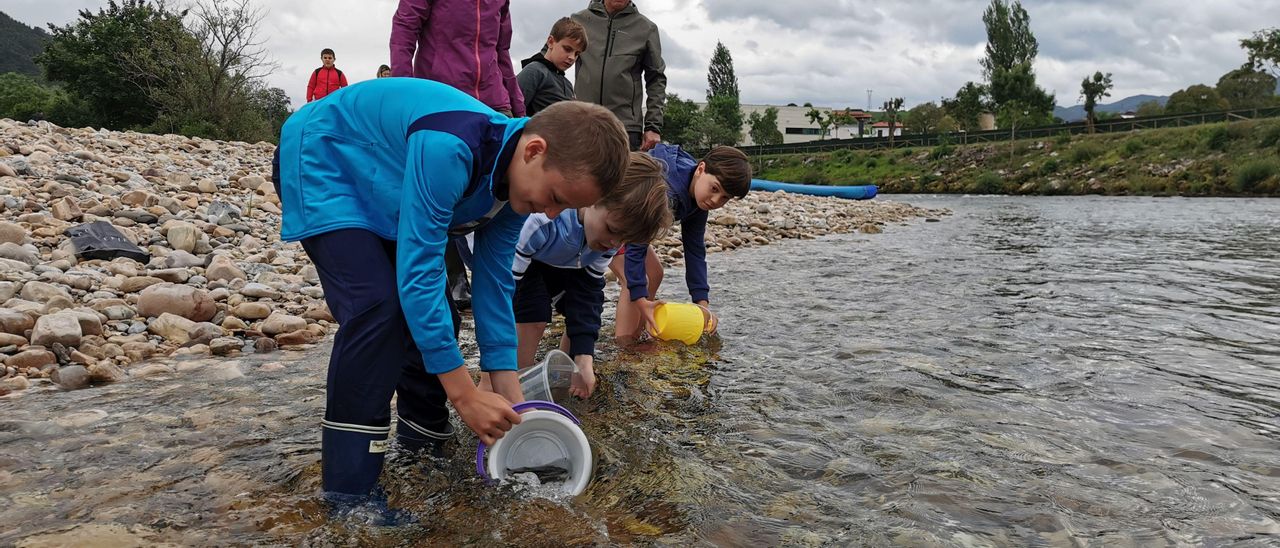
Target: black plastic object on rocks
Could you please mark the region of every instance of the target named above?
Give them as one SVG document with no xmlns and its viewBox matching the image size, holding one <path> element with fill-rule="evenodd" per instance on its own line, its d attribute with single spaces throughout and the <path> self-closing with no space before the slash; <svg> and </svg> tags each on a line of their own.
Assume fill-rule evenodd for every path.
<svg viewBox="0 0 1280 548">
<path fill-rule="evenodd" d="M 75 251 L 76 257 L 83 260 L 91 260 L 95 259 L 110 260 L 120 257 L 126 257 L 146 265 L 150 259 L 150 254 L 131 242 L 111 224 L 105 221 L 97 221 L 90 223 L 82 224 L 68 229 L 63 233 L 71 238 Z"/>
</svg>

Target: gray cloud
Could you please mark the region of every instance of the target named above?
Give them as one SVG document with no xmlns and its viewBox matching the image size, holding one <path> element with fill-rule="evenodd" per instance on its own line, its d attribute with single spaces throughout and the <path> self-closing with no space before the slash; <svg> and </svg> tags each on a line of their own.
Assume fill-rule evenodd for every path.
<svg viewBox="0 0 1280 548">
<path fill-rule="evenodd" d="M 637 7 L 660 26 L 671 91 L 696 100 L 705 94 L 707 65 L 717 40 L 732 51 L 745 103 L 812 103 L 820 105 L 866 107 L 866 89 L 874 89 L 873 108 L 891 96 L 905 96 L 908 106 L 952 95 L 964 82 L 981 80 L 979 61 L 986 36 L 981 19 L 987 0 L 904 0 L 892 3 L 872 0 L 640 0 Z M 1136 0 L 1124 3 L 1101 0 L 1024 0 L 1041 48 L 1035 67 L 1042 87 L 1055 91 L 1059 104 L 1075 104 L 1081 79 L 1097 70 L 1114 73 L 1115 98 L 1141 93 L 1166 94 L 1196 83 L 1214 84 L 1219 76 L 1245 62 L 1238 40 L 1280 20 L 1280 3 L 1273 0 L 1223 0 L 1193 4 L 1168 0 Z M 281 63 L 269 82 L 286 90 L 300 105 L 307 75 L 318 63 L 318 50 L 329 46 L 338 51 L 338 63 L 353 81 L 372 78 L 378 65 L 387 62 L 390 21 L 397 0 L 258 0 L 270 12 L 262 24 L 271 54 Z M 537 51 L 555 19 L 586 7 L 587 0 L 512 0 L 513 28 L 512 58 L 517 61 Z M 5 0 L 2 10 L 26 24 L 65 23 L 74 19 L 79 8 L 99 8 L 103 2 L 92 0 Z"/>
</svg>

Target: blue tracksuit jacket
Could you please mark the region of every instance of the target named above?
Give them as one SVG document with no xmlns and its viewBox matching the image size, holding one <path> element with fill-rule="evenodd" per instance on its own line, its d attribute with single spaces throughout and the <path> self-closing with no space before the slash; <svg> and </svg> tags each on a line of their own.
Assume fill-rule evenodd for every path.
<svg viewBox="0 0 1280 548">
<path fill-rule="evenodd" d="M 708 216 L 708 212 L 699 208 L 691 194 L 691 179 L 699 162 L 678 146 L 659 144 L 649 154 L 663 163 L 669 201 L 674 217 L 681 225 L 681 236 L 685 261 L 685 278 L 693 302 L 708 300 L 709 294 L 706 260 L 706 248 L 704 238 Z M 645 257 L 650 244 L 627 244 L 625 258 L 625 274 L 632 301 L 648 297 Z"/>
<path fill-rule="evenodd" d="M 524 224 L 515 250 L 516 256 L 511 270 L 517 280 L 522 277 L 531 262 L 535 260 L 557 268 L 572 269 L 583 269 L 594 278 L 601 279 L 618 250 L 596 251 L 588 247 L 584 228 L 575 209 L 569 208 L 553 219 L 541 213 L 530 214 Z"/>
<path fill-rule="evenodd" d="M 511 272 L 514 247 L 525 217 L 507 207 L 506 172 L 527 118 L 509 119 L 449 85 L 423 79 L 387 78 L 358 83 L 302 107 L 283 126 L 280 144 L 280 195 L 283 206 L 282 239 L 294 241 L 334 230 L 353 228 L 368 230 L 383 238 L 397 241 L 396 259 L 399 300 L 429 373 L 444 373 L 464 364 L 453 331 L 445 290 L 446 275 L 443 257 L 449 236 L 475 230 L 473 308 L 483 371 L 516 370 L 516 339 L 511 297 L 515 287 Z"/>
</svg>

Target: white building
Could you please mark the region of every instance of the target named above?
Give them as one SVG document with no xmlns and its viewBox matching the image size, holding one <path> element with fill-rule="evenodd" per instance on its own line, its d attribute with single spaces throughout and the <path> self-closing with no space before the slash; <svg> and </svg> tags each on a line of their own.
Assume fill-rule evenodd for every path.
<svg viewBox="0 0 1280 548">
<path fill-rule="evenodd" d="M 750 126 L 748 119 L 751 114 L 757 112 L 763 115 L 768 108 L 772 107 L 778 110 L 778 128 L 783 137 L 783 143 L 794 143 L 814 141 L 822 139 L 820 126 L 808 118 L 809 106 L 790 106 L 743 104 L 740 107 L 744 121 L 740 145 L 749 146 L 755 144 L 749 136 Z M 826 139 L 846 139 L 859 137 L 859 125 L 830 128 Z M 845 112 L 856 118 L 870 119 L 870 115 L 854 109 Z M 814 107 L 825 117 L 831 115 L 833 109 L 826 107 Z M 705 109 L 705 103 L 697 103 L 700 109 Z M 867 130 L 871 124 L 865 124 Z"/>
</svg>

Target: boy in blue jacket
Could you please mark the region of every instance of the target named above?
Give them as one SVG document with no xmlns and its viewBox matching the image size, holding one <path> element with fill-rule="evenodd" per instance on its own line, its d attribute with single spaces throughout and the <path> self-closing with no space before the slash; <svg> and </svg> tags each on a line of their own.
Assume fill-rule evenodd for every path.
<svg viewBox="0 0 1280 548">
<path fill-rule="evenodd" d="M 675 218 L 680 224 L 687 286 L 693 302 L 705 307 L 709 306 L 709 285 L 707 280 L 705 234 L 708 212 L 725 206 L 731 198 L 744 198 L 749 190 L 752 173 L 748 158 L 738 149 L 726 146 L 716 146 L 700 162 L 677 146 L 659 144 L 649 153 L 664 164 L 668 198 Z M 663 277 L 663 269 L 651 245 L 645 244 L 627 244 L 624 256 L 616 257 L 610 264 L 622 287 L 616 312 L 616 336 L 620 344 L 626 344 L 639 338 L 645 324 L 654 330 L 653 310 L 657 303 L 654 299 Z"/>
<path fill-rule="evenodd" d="M 600 328 L 604 297 L 604 273 L 621 245 L 631 242 L 649 242 L 667 229 L 672 223 L 661 165 L 649 155 L 633 152 L 623 182 L 593 207 L 566 210 L 554 217 L 534 213 L 526 220 L 518 242 L 512 271 L 516 281 L 514 304 L 518 343 L 517 358 L 521 368 L 534 365 L 536 352 L 554 308 L 564 316 L 566 328 L 559 348 L 572 357 L 579 372 L 573 376 L 570 393 L 586 400 L 595 388 L 594 349 Z"/>
<path fill-rule="evenodd" d="M 482 441 L 490 445 L 521 419 L 511 408 L 522 399 L 516 375 L 516 339 L 511 304 L 514 282 L 510 272 L 516 240 L 526 215 L 535 211 L 557 216 L 563 209 L 590 206 L 619 183 L 628 160 L 627 135 L 615 117 L 603 108 L 578 102 L 561 102 L 532 119 L 506 117 L 451 86 L 428 80 L 391 78 L 367 81 L 339 90 L 323 101 L 306 104 L 286 121 L 277 152 L 279 193 L 283 207 L 282 240 L 300 241 L 319 272 L 329 307 L 339 324 L 328 370 L 326 411 L 322 426 L 322 467 L 325 496 L 338 508 L 382 499 L 377 485 L 391 428 L 390 398 L 397 393 L 397 440 L 407 450 L 435 447 L 452 435 L 445 399 Z M 495 393 L 477 390 L 457 344 L 458 316 L 446 294 L 444 252 L 449 237 L 473 232 L 476 244 L 473 304 L 481 369 L 490 373 Z"/>
</svg>

